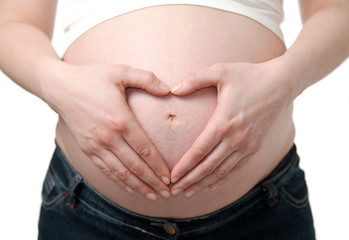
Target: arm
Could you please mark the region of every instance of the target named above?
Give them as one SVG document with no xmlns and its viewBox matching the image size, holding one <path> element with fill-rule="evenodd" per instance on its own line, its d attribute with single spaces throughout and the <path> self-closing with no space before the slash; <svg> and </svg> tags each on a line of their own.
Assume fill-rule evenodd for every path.
<svg viewBox="0 0 349 240">
<path fill-rule="evenodd" d="M 168 196 L 168 184 L 170 173 L 160 154 L 140 126 L 127 105 L 125 98 L 125 88 L 130 87 L 135 87 L 143 89 L 154 95 L 167 95 L 170 89 L 158 80 L 152 73 L 122 65 L 101 65 L 79 66 L 66 63 L 59 59 L 50 42 L 52 35 L 57 1 L 51 0 L 30 1 L 24 0 L 0 0 L 0 69 L 23 88 L 45 101 L 63 119 L 78 142 L 83 152 L 99 167 L 114 180 L 130 192 L 137 191 L 152 199 L 156 198 L 158 192 L 162 191 L 164 196 Z"/>
<path fill-rule="evenodd" d="M 176 194 L 183 191 L 188 198 L 206 186 L 213 189 L 223 182 L 228 174 L 240 160 L 245 160 L 258 151 L 265 135 L 278 117 L 294 100 L 300 94 L 308 87 L 320 80 L 336 68 L 336 67 L 349 56 L 349 0 L 300 0 L 301 11 L 304 22 L 304 26 L 297 39 L 290 49 L 283 55 L 270 61 L 258 64 L 242 63 L 221 63 L 196 72 L 183 81 L 180 85 L 172 89 L 172 94 L 183 95 L 189 94 L 198 89 L 211 86 L 217 87 L 218 93 L 218 104 L 216 109 L 205 129 L 175 167 L 172 172 L 171 180 L 175 183 L 172 188 L 172 192 Z"/>
<path fill-rule="evenodd" d="M 348 58 L 349 52 L 349 0 L 299 0 L 301 14 L 304 26 L 295 42 L 286 53 L 275 61 L 280 63 L 285 72 L 293 76 L 289 81 L 289 86 L 293 88 L 292 100 L 302 93 L 306 88 L 319 81 L 335 69 L 339 65 Z"/>
</svg>

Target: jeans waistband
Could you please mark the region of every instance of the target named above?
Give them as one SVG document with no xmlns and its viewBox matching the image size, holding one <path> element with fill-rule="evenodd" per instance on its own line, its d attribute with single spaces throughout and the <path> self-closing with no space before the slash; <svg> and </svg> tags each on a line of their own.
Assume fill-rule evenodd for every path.
<svg viewBox="0 0 349 240">
<path fill-rule="evenodd" d="M 196 217 L 188 218 L 163 218 L 146 216 L 132 212 L 110 201 L 103 196 L 96 190 L 76 171 L 58 145 L 57 146 L 50 166 L 68 192 L 70 196 L 79 198 L 83 201 L 90 201 L 89 205 L 102 209 L 109 218 L 113 218 L 113 215 L 122 216 L 120 219 L 128 219 L 124 226 L 147 232 L 161 239 L 175 239 L 177 234 L 187 234 L 209 228 L 213 228 L 233 219 L 246 210 L 253 206 L 258 202 L 266 200 L 270 207 L 276 204 L 278 200 L 276 196 L 280 185 L 287 181 L 292 175 L 292 169 L 298 166 L 299 160 L 295 144 L 278 165 L 269 175 L 246 194 L 236 201 L 218 210 L 208 214 Z M 164 235 L 164 226 L 169 226 L 174 229 L 172 236 Z M 78 188 L 78 192 L 74 191 Z"/>
</svg>

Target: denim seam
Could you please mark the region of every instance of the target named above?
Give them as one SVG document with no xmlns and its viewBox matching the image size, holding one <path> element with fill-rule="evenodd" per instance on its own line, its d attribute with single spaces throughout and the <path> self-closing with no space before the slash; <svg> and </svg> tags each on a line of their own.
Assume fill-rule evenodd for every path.
<svg viewBox="0 0 349 240">
<path fill-rule="evenodd" d="M 200 231 L 213 228 L 217 226 L 217 225 L 221 225 L 233 218 L 237 215 L 242 213 L 246 211 L 263 200 L 264 198 L 265 197 L 260 197 L 251 203 L 247 206 L 242 209 L 244 210 L 239 211 L 236 213 L 220 221 L 205 227 L 196 229 L 191 231 L 181 232 L 180 235 L 183 235 Z M 122 225 L 124 225 L 133 229 L 136 229 L 148 234 L 152 236 L 158 237 L 162 239 L 168 240 L 170 238 L 163 237 L 147 231 L 143 229 L 136 226 L 125 223 L 117 219 L 110 216 L 111 215 L 106 214 L 95 208 L 74 194 L 74 196 L 78 198 L 84 205 L 88 207 L 92 210 L 109 219 L 113 221 L 117 222 Z"/>
<path fill-rule="evenodd" d="M 52 209 L 56 207 L 65 197 L 66 196 L 62 193 L 59 194 L 61 195 L 59 195 L 51 201 L 45 201 L 43 198 L 42 202 L 43 200 L 43 206 L 44 208 L 50 210 L 48 209 Z"/>
<path fill-rule="evenodd" d="M 119 209 L 121 211 L 127 214 L 130 214 L 139 218 L 144 219 L 151 221 L 156 221 L 156 218 L 149 218 L 144 215 L 138 214 L 122 207 L 112 202 L 99 193 L 96 189 L 92 186 L 83 178 L 82 183 L 87 187 L 86 189 L 91 193 L 96 195 L 104 200 L 108 204 L 113 208 Z M 272 177 L 268 179 L 263 180 L 263 182 L 267 180 L 274 182 L 275 185 L 281 184 L 288 180 L 289 173 L 284 174 L 295 166 L 297 162 L 291 160 L 298 155 L 294 151 L 290 157 L 289 156 L 290 161 L 283 169 L 282 171 Z M 216 214 L 229 208 L 233 206 L 230 204 L 227 206 L 222 208 L 208 214 L 201 216 L 190 218 L 176 219 L 176 222 L 182 222 L 210 217 Z M 80 174 L 76 170 L 70 163 L 58 145 L 57 146 L 56 152 L 58 155 L 58 157 L 62 159 L 62 164 L 69 168 L 74 174 Z M 244 196 L 233 203 L 235 204 L 239 204 L 250 197 L 257 193 L 263 187 L 259 186 L 261 187 L 254 189 L 254 192 L 250 192 L 248 196 Z M 60 180 L 57 174 L 55 172 L 55 176 Z M 163 218 L 159 218 L 159 222 L 163 222 L 160 220 Z M 52 167 L 53 171 L 55 169 Z M 65 186 L 64 184 L 61 185 Z"/>
<path fill-rule="evenodd" d="M 51 167 L 53 173 L 59 182 L 61 186 L 62 186 L 64 190 L 68 191 L 68 187 L 65 185 L 57 174 L 53 165 L 49 166 Z"/>
<path fill-rule="evenodd" d="M 85 189 L 89 191 L 91 193 L 95 194 L 108 204 L 111 204 L 111 207 L 115 207 L 121 211 L 127 211 L 125 212 L 135 215 L 139 215 L 122 208 L 111 202 L 98 192 L 94 189 L 94 187 L 89 184 L 84 178 L 82 178 L 82 182 L 86 187 Z M 49 167 L 52 169 L 52 173 L 57 179 L 64 190 L 68 191 L 68 187 L 64 184 L 56 172 L 54 166 L 52 165 Z M 73 192 L 73 196 L 77 198 L 87 206 L 88 206 L 92 209 L 94 209 L 109 218 L 113 219 L 118 222 L 125 224 L 114 218 L 101 212 L 90 205 L 79 197 L 74 193 Z M 68 163 L 64 157 L 66 157 L 59 152 L 56 153 L 59 154 L 59 157 L 63 157 L 65 162 L 61 162 L 69 168 L 72 172 L 77 173 L 75 169 L 69 164 L 66 163 Z M 162 238 L 161 236 L 155 235 L 154 236 Z M 144 217 L 144 218 L 148 220 L 151 220 L 148 218 Z M 142 216 L 138 216 L 142 218 L 143 218 Z M 61 195 L 64 197 L 64 194 Z M 138 229 L 137 227 L 134 228 Z"/>
<path fill-rule="evenodd" d="M 265 196 L 257 198 L 257 199 L 246 206 L 243 207 L 243 209 L 232 215 L 220 221 L 208 226 L 190 231 L 180 233 L 181 235 L 195 232 L 216 227 L 217 225 L 221 225 L 233 218 L 237 215 L 242 213 L 246 211 L 263 200 Z M 75 194 L 73 195 L 78 198 L 81 202 L 91 209 L 110 219 L 119 223 L 126 226 L 137 229 L 154 236 L 159 237 L 163 239 L 168 239 L 152 233 L 147 232 L 147 231 L 132 225 L 127 224 L 109 215 L 104 213 L 92 206 L 82 199 L 80 198 Z M 144 219 L 148 221 L 156 221 L 160 223 L 163 223 L 163 218 L 155 218 L 151 219 L 137 214 L 132 212 L 131 214 Z M 174 223 L 179 223 L 188 221 L 189 219 L 192 220 L 202 219 L 204 217 L 202 216 L 198 216 L 200 217 L 190 218 L 176 219 L 175 218 Z M 87 190 L 92 190 L 93 193 L 95 193 L 92 188 Z M 109 200 L 102 198 L 108 202 L 109 202 Z M 256 191 L 256 195 L 258 193 L 257 189 Z M 171 222 L 171 219 L 168 220 Z M 210 215 L 212 214 L 211 212 Z"/>
<path fill-rule="evenodd" d="M 168 240 L 168 238 L 157 235 L 153 233 L 147 231 L 143 229 L 136 226 L 125 223 L 104 213 L 97 209 L 92 206 L 85 201 L 74 194 L 74 196 L 78 198 L 80 202 L 84 204 L 87 207 L 101 215 L 113 221 L 117 222 L 122 225 L 138 230 L 144 233 L 150 234 L 152 236 L 158 237 L 162 239 Z"/>
<path fill-rule="evenodd" d="M 146 216 L 143 216 L 136 213 L 134 213 L 115 204 L 111 202 L 100 194 L 94 190 L 94 188 L 87 182 L 83 179 L 83 184 L 85 184 L 87 188 L 86 189 L 91 192 L 102 198 L 106 203 L 111 204 L 111 207 L 115 207 L 120 210 L 133 215 L 149 221 L 155 221 L 157 220 L 153 218 L 151 219 Z M 82 202 L 83 202 L 92 209 L 94 209 L 99 212 L 105 216 L 121 223 L 124 224 L 118 220 L 110 216 L 103 213 L 96 209 L 80 198 L 74 194 L 72 194 L 76 197 Z M 258 188 L 248 196 L 245 196 L 241 199 L 236 201 L 235 203 L 238 204 L 246 199 L 250 197 L 253 197 L 254 194 L 257 194 L 260 189 Z M 242 210 L 238 212 L 240 213 L 243 212 L 247 210 L 251 207 L 255 205 L 258 201 L 260 201 L 265 198 L 263 197 L 257 199 Z M 176 219 L 175 222 L 180 223 L 180 222 L 184 222 L 189 220 L 193 220 L 202 219 L 203 215 L 198 217 L 190 218 Z M 228 219 L 230 219 L 236 216 L 236 214 L 232 215 L 227 218 L 212 225 L 205 227 L 204 229 L 208 227 L 213 227 L 217 225 L 221 224 Z M 67 191 L 67 187 L 62 182 L 56 173 L 56 172 L 53 166 L 52 165 L 52 169 L 53 173 L 64 188 Z M 206 217 L 206 218 L 219 213 L 220 212 L 225 210 L 225 208 L 223 208 L 204 216 Z M 286 171 L 282 171 L 282 172 L 273 178 L 271 179 L 274 180 L 280 178 L 285 172 Z M 197 229 L 195 230 L 182 233 L 185 234 L 194 232 L 202 230 L 202 229 Z M 74 169 L 72 169 L 68 164 L 67 168 L 68 167 L 75 173 Z M 288 170 L 290 168 L 288 167 L 284 169 Z M 159 222 L 162 222 L 160 218 L 159 217 Z M 228 209 L 232 206 L 227 206 Z M 153 235 L 159 237 L 161 236 L 155 235 Z M 132 227 L 132 225 L 128 226 Z"/>
<path fill-rule="evenodd" d="M 149 218 L 146 217 L 130 211 L 114 203 L 108 199 L 106 198 L 101 194 L 90 184 L 83 178 L 81 183 L 86 186 L 86 190 L 100 198 L 112 207 L 117 209 L 128 214 L 131 214 L 138 217 L 143 218 L 148 220 Z M 77 172 L 77 171 L 71 164 L 64 153 L 62 151 L 58 144 L 57 143 L 56 152 L 56 153 L 61 160 L 60 160 L 63 165 L 75 174 L 81 174 Z M 61 184 L 64 188 L 65 190 L 69 189 L 62 182 L 60 178 L 56 173 L 53 166 L 52 167 L 53 171 L 55 175 Z"/>
<path fill-rule="evenodd" d="M 123 212 L 123 214 L 130 214 L 138 218 L 140 218 L 146 221 L 149 221 L 163 223 L 165 218 L 158 217 L 147 217 L 147 216 L 136 213 L 123 208 L 123 207 L 117 205 L 106 198 L 98 192 L 95 191 L 93 187 L 88 182 L 84 181 L 83 180 L 83 184 L 86 185 L 85 191 L 86 190 L 90 192 L 90 194 L 95 195 L 103 200 L 106 204 L 111 205 L 108 207 L 115 208 Z M 177 219 L 173 218 L 166 218 L 168 220 L 175 223 L 181 223 L 191 221 L 199 220 L 209 218 L 220 213 L 225 211 L 230 208 L 235 207 L 230 204 L 227 206 L 222 208 L 208 214 L 196 217 L 184 218 Z M 257 187 L 259 188 L 254 189 L 254 191 L 249 193 L 249 195 L 243 197 L 234 202 L 234 205 L 239 205 L 240 203 L 255 197 L 262 189 L 262 187 Z M 264 199 L 264 196 L 258 198 L 247 206 L 242 209 L 244 210 L 239 211 L 239 213 L 244 211 L 248 209 L 261 200 Z M 75 196 L 80 199 L 79 197 L 74 194 L 74 196 Z M 95 208 L 91 206 L 91 208 L 95 209 Z M 112 217 L 108 215 L 111 219 Z"/>
<path fill-rule="evenodd" d="M 243 209 L 228 217 L 224 218 L 224 219 L 217 222 L 208 226 L 201 228 L 189 231 L 183 232 L 181 232 L 181 235 L 188 234 L 188 233 L 192 233 L 208 229 L 211 229 L 217 226 L 222 225 L 228 222 L 233 218 L 237 216 L 235 215 L 241 214 L 248 210 L 252 207 L 260 202 L 265 198 L 263 197 L 259 197 L 261 198 L 258 198 L 254 201 L 248 205 L 243 208 Z"/>
<path fill-rule="evenodd" d="M 301 199 L 297 199 L 292 196 L 287 190 L 283 189 L 282 192 L 284 193 L 284 197 L 285 201 L 289 203 L 292 206 L 296 208 L 304 208 L 308 203 L 308 193 Z"/>
<path fill-rule="evenodd" d="M 233 208 L 236 206 L 244 203 L 244 201 L 248 201 L 250 198 L 254 198 L 262 189 L 262 188 L 257 186 L 256 188 L 251 190 L 251 191 L 244 195 L 243 196 L 232 203 L 222 208 L 204 215 L 200 216 L 187 218 L 175 219 L 175 222 L 178 223 L 192 221 L 204 219 L 209 218 L 220 213 L 225 211 L 228 209 Z"/>
<path fill-rule="evenodd" d="M 74 192 L 73 195 L 73 196 L 77 198 L 82 203 L 91 209 L 107 218 L 117 222 L 123 225 L 130 227 L 130 228 L 139 230 L 143 232 L 162 239 L 166 240 L 169 238 L 165 238 L 155 234 L 148 232 L 145 230 L 135 226 L 127 224 L 104 213 L 93 207 L 75 194 Z M 51 165 L 52 172 L 59 182 L 63 189 L 68 190 L 67 186 L 62 182 L 60 178 L 57 174 L 54 168 L 55 167 Z M 64 198 L 64 194 L 60 194 L 63 196 L 61 196 L 62 200 Z"/>
<path fill-rule="evenodd" d="M 280 172 L 274 176 L 269 179 L 266 179 L 272 182 L 276 185 L 280 185 L 284 184 L 284 182 L 288 181 L 290 175 L 293 174 L 291 170 L 293 168 L 294 168 L 299 160 L 297 160 L 297 162 L 292 159 L 297 156 L 295 152 L 290 158 L 290 161 L 286 167 Z"/>
<path fill-rule="evenodd" d="M 52 200 L 50 201 L 46 201 L 43 196 L 42 198 L 44 208 L 47 209 L 52 209 L 56 207 L 65 197 L 64 192 L 60 193 Z M 57 174 L 53 166 L 51 164 L 49 167 L 50 169 L 51 167 L 52 173 L 59 183 L 62 188 L 67 191 L 67 188 L 63 183 Z M 48 207 L 48 205 L 50 205 L 53 204 L 52 206 Z M 58 184 L 54 185 L 57 186 L 57 185 Z M 45 182 L 44 185 L 45 187 Z M 48 172 L 49 174 L 49 171 Z"/>
<path fill-rule="evenodd" d="M 241 210 L 232 215 L 209 226 L 203 228 L 197 229 L 190 231 L 180 233 L 182 234 L 187 234 L 199 231 L 216 227 L 217 225 L 221 225 L 233 218 L 237 215 L 242 213 L 246 211 L 259 202 L 265 198 L 261 196 Z M 114 207 L 124 212 L 129 213 L 140 218 L 145 219 L 149 221 L 157 221 L 156 218 L 147 218 L 147 216 L 140 215 L 132 212 L 117 205 L 105 198 L 97 192 L 95 192 L 94 188 L 87 182 L 83 178 L 83 184 L 88 187 L 86 189 L 100 197 L 107 203 L 111 204 L 112 209 Z M 81 203 L 93 210 L 106 217 L 107 218 L 134 229 L 144 232 L 153 236 L 158 237 L 162 239 L 169 239 L 149 232 L 145 230 L 136 226 L 130 225 L 112 217 L 106 214 L 95 208 L 83 200 L 75 194 L 73 196 L 79 199 Z M 274 182 L 278 182 L 278 184 L 285 182 L 289 177 L 290 173 L 288 172 L 296 165 L 297 161 L 291 161 L 283 170 L 269 179 L 270 181 Z M 63 184 L 61 180 L 58 176 L 53 166 L 52 168 L 53 173 L 64 189 L 67 190 L 67 187 Z M 184 219 L 175 219 L 174 222 L 184 222 L 189 220 L 193 220 L 202 218 L 202 216 L 197 217 Z M 75 169 L 64 159 L 63 164 L 75 173 L 76 173 Z M 210 213 L 208 217 L 218 213 L 224 209 L 224 208 L 212 213 Z M 59 152 L 58 152 L 59 157 L 66 157 Z M 295 157 L 295 153 L 291 155 L 290 159 L 293 159 Z M 255 193 L 258 193 L 258 189 L 256 189 Z M 160 223 L 162 218 L 158 218 Z M 240 202 L 239 199 L 236 203 Z"/>
<path fill-rule="evenodd" d="M 127 214 L 130 214 L 136 217 L 147 220 L 148 221 L 157 221 L 161 223 L 163 218 L 154 218 L 152 217 L 148 218 L 147 216 L 133 212 L 118 205 L 106 198 L 101 194 L 90 184 L 83 178 L 82 180 L 82 184 L 86 186 L 86 190 L 102 199 L 107 204 L 111 206 L 109 207 L 115 208 Z M 206 214 L 202 216 L 187 218 L 176 219 L 175 221 L 178 223 L 183 222 L 206 218 L 218 214 L 223 211 L 227 209 L 232 207 L 231 203 L 229 205 L 208 214 Z M 57 144 L 56 152 L 59 158 L 63 159 L 62 164 L 64 165 L 75 174 L 79 174 L 73 166 L 72 166 L 67 158 L 60 148 Z M 257 186 L 257 188 L 251 190 L 248 194 L 243 196 L 239 199 L 234 202 L 234 205 L 238 205 L 242 202 L 258 193 L 262 188 Z M 55 172 L 55 176 L 60 180 L 60 179 L 56 173 Z M 61 181 L 59 182 L 64 186 L 65 186 Z M 54 170 L 53 166 L 52 169 Z"/>
</svg>

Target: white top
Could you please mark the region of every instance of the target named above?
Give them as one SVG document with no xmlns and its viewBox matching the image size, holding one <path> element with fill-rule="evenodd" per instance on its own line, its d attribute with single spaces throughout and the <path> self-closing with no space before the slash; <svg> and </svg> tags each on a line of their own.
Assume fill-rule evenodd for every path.
<svg viewBox="0 0 349 240">
<path fill-rule="evenodd" d="M 184 4 L 204 6 L 227 11 L 243 15 L 255 20 L 260 23 L 273 32 L 283 41 L 283 36 L 280 25 L 283 20 L 283 0 L 124 0 L 64 0 L 64 3 L 62 11 L 62 18 L 64 31 L 67 37 L 64 51 L 81 35 L 93 27 L 102 22 L 117 16 L 136 10 L 148 7 L 163 5 Z"/>
</svg>

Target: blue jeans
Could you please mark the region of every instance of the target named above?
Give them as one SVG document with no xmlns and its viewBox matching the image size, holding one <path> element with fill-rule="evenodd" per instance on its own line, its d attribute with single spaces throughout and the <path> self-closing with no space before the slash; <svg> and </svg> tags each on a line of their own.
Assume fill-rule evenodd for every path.
<svg viewBox="0 0 349 240">
<path fill-rule="evenodd" d="M 43 185 L 42 198 L 42 204 L 39 223 L 39 240 L 73 240 L 77 239 L 96 240 L 118 239 L 123 240 L 163 239 L 234 240 L 309 240 L 315 239 L 312 215 L 308 199 L 307 188 L 303 171 L 298 167 L 299 159 L 294 145 L 289 152 L 275 169 L 262 181 L 240 199 L 221 209 L 203 216 L 180 219 L 149 217 L 135 213 L 116 205 L 105 198 L 98 192 L 72 167 L 59 147 L 55 151 Z"/>
</svg>

